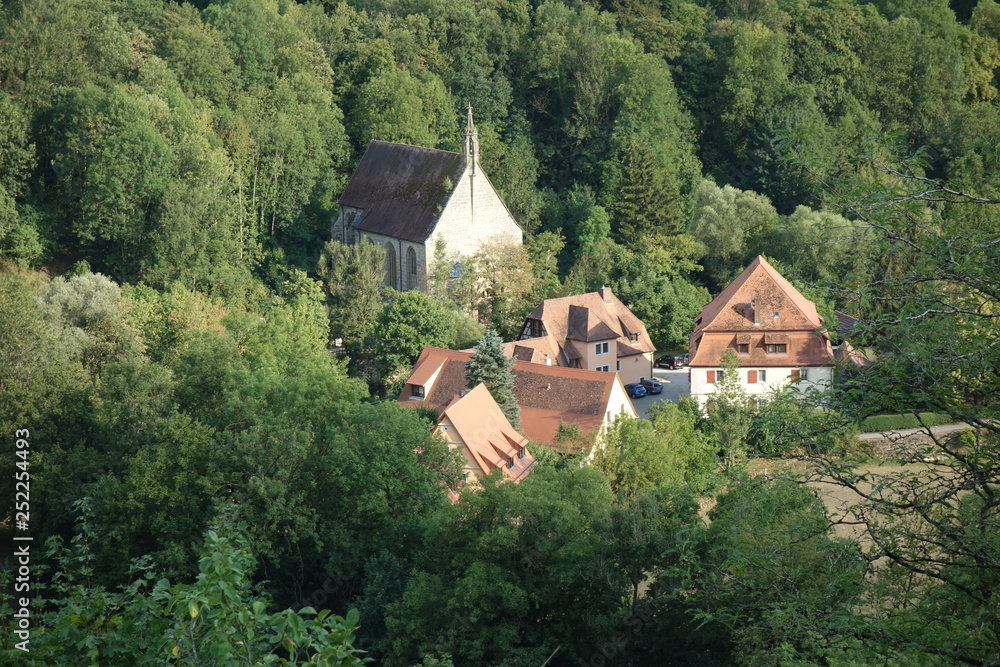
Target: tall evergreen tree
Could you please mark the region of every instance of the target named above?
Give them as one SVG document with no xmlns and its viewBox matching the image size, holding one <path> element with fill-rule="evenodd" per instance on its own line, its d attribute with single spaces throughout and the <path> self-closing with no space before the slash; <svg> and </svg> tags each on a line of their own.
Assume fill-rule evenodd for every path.
<svg viewBox="0 0 1000 667">
<path fill-rule="evenodd" d="M 520 410 L 513 392 L 514 381 L 512 360 L 505 355 L 501 338 L 494 330 L 488 330 L 474 349 L 472 361 L 466 363 L 466 373 L 469 387 L 473 388 L 480 383 L 484 383 L 512 426 L 516 428 L 520 425 Z"/>
<path fill-rule="evenodd" d="M 612 207 L 616 220 L 617 235 L 620 242 L 631 247 L 636 246 L 640 237 L 653 237 L 672 236 L 682 232 L 681 222 L 685 212 L 679 187 L 674 174 L 659 167 L 651 147 L 635 139 L 630 145 L 624 161 L 623 180 L 617 199 Z"/>
</svg>

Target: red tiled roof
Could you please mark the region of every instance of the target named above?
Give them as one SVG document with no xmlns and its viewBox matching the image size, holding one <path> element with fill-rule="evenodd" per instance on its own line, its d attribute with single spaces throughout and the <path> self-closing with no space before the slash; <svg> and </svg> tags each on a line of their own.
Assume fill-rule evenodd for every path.
<svg viewBox="0 0 1000 667">
<path fill-rule="evenodd" d="M 821 329 L 823 322 L 814 305 L 799 292 L 762 257 L 758 256 L 745 270 L 702 310 L 691 338 L 689 365 L 695 367 L 712 367 L 720 365 L 723 352 L 727 349 L 737 350 L 737 344 L 747 344 L 749 355 L 737 355 L 743 366 L 809 366 L 828 365 L 833 362 L 833 353 L 828 336 Z M 766 344 L 786 344 L 785 354 L 766 353 Z"/>
<path fill-rule="evenodd" d="M 372 140 L 366 150 L 339 200 L 340 205 L 362 209 L 362 216 L 357 229 L 417 242 L 425 241 L 433 229 L 434 222 L 460 176 L 464 157 L 458 153 Z M 447 187 L 448 180 L 453 184 L 451 188 Z"/>
<path fill-rule="evenodd" d="M 512 342 L 504 343 L 504 352 L 509 357 L 521 361 L 544 364 L 547 356 L 553 364 L 558 363 L 558 347 L 550 336 L 528 339 Z"/>
<path fill-rule="evenodd" d="M 568 365 L 569 361 L 582 356 L 570 341 L 590 342 L 617 339 L 619 349 L 625 349 L 629 353 L 620 355 L 652 353 L 655 349 L 643 323 L 606 287 L 598 291 L 585 294 L 545 300 L 528 315 L 528 319 L 542 321 L 545 330 L 562 352 L 561 365 Z M 637 334 L 638 340 L 631 340 L 630 334 Z"/>
<path fill-rule="evenodd" d="M 579 424 L 585 434 L 600 425 L 606 413 L 618 374 L 514 361 L 515 396 L 521 409 L 521 428 L 530 440 L 538 442 L 552 442 L 559 421 Z M 411 376 L 397 400 L 405 405 L 423 405 L 439 411 L 445 409 L 466 386 L 465 364 L 473 356 L 468 352 L 442 349 L 428 346 L 422 352 Z M 411 400 L 415 379 L 429 377 L 439 368 L 439 373 L 422 401 Z"/>
<path fill-rule="evenodd" d="M 484 384 L 480 385 L 450 403 L 441 414 L 438 425 L 448 420 L 484 475 L 496 470 L 502 470 L 505 477 L 517 482 L 524 478 L 537 463 L 527 450 L 528 439 L 513 428 Z M 520 457 L 521 448 L 525 448 L 525 458 Z"/>
</svg>

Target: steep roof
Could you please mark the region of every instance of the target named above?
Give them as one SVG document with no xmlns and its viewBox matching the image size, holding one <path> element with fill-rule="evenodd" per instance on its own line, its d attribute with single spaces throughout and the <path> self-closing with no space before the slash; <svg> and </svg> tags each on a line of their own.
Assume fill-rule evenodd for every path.
<svg viewBox="0 0 1000 667">
<path fill-rule="evenodd" d="M 761 256 L 759 256 L 711 302 L 705 306 L 696 322 L 696 331 L 749 329 L 814 330 L 822 327 L 823 321 L 812 302 L 807 299 Z M 760 316 L 759 324 L 755 325 L 753 317 L 755 308 Z M 773 311 L 780 311 L 780 317 L 773 319 Z"/>
<path fill-rule="evenodd" d="M 689 365 L 694 366 L 719 366 L 724 349 L 737 349 L 737 345 L 746 344 L 749 353 L 738 357 L 742 366 L 805 366 L 830 364 L 834 359 L 828 336 L 816 333 L 824 324 L 814 305 L 801 294 L 762 257 L 758 257 L 711 302 L 703 308 L 691 337 Z M 786 344 L 786 354 L 767 354 L 766 344 Z"/>
<path fill-rule="evenodd" d="M 390 236 L 416 242 L 424 242 L 433 230 L 434 223 L 461 174 L 464 157 L 459 153 L 373 140 L 368 146 L 339 200 L 340 205 L 362 209 L 358 230 Z"/>
<path fill-rule="evenodd" d="M 497 469 L 504 471 L 504 476 L 515 481 L 523 479 L 537 463 L 525 449 L 525 458 L 519 458 L 520 449 L 528 445 L 528 439 L 513 428 L 485 385 L 481 383 L 462 397 L 456 397 L 443 411 L 439 419 L 439 426 L 448 421 L 485 475 Z"/>
<path fill-rule="evenodd" d="M 656 351 L 643 323 L 610 289 L 605 287 L 595 292 L 584 294 L 545 300 L 528 315 L 528 319 L 542 321 L 546 332 L 563 348 L 566 360 L 574 358 L 574 353 L 568 349 L 570 340 L 588 342 L 617 339 L 619 346 L 619 357 Z M 638 340 L 632 342 L 630 334 L 638 334 Z"/>
<path fill-rule="evenodd" d="M 514 360 L 514 393 L 521 410 L 521 429 L 534 442 L 552 442 L 559 421 L 578 424 L 586 434 L 599 426 L 606 414 L 618 376 L 611 373 L 546 365 Z M 424 348 L 409 379 L 399 397 L 399 402 L 409 405 L 423 405 L 440 411 L 446 408 L 466 387 L 465 363 L 473 358 L 470 352 L 450 350 L 428 346 Z M 425 387 L 425 394 L 422 401 L 411 400 L 414 384 Z M 416 382 L 433 376 L 437 374 L 429 388 Z"/>
<path fill-rule="evenodd" d="M 547 356 L 551 363 L 556 363 L 559 352 L 558 345 L 550 335 L 536 338 L 504 343 L 504 353 L 510 358 L 520 361 L 545 364 Z"/>
</svg>

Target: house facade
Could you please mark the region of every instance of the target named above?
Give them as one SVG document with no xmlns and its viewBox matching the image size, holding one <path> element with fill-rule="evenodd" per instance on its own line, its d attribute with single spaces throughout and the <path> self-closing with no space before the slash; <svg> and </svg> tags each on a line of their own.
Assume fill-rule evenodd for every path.
<svg viewBox="0 0 1000 667">
<path fill-rule="evenodd" d="M 504 480 L 519 482 L 527 476 L 537 463 L 528 450 L 528 438 L 516 431 L 511 425 L 485 385 L 481 384 L 462 396 L 457 396 L 442 410 L 434 431 L 444 437 L 450 449 L 459 451 L 464 459 L 463 472 L 466 484 L 474 488 L 480 478 L 499 470 Z"/>
<path fill-rule="evenodd" d="M 546 300 L 528 315 L 518 340 L 507 345 L 508 354 L 516 359 L 561 367 L 617 373 L 624 383 L 633 383 L 653 376 L 653 358 L 655 349 L 644 325 L 609 288 L 604 287 L 595 292 L 585 294 Z"/>
<path fill-rule="evenodd" d="M 546 365 L 514 360 L 514 394 L 520 408 L 521 429 L 530 441 L 554 445 L 560 424 L 576 424 L 585 436 L 596 432 L 623 413 L 633 417 L 638 415 L 617 374 Z M 472 359 L 472 352 L 450 350 L 428 346 L 424 348 L 398 399 L 404 405 L 429 407 L 441 413 L 457 398 L 467 393 L 466 363 Z"/>
<path fill-rule="evenodd" d="M 456 271 L 460 271 L 462 258 L 473 255 L 488 240 L 502 238 L 519 244 L 523 243 L 523 233 L 480 166 L 478 138 L 470 106 L 462 153 L 458 153 L 381 141 L 371 141 L 340 198 L 338 214 L 332 224 L 332 239 L 348 245 L 367 239 L 385 249 L 385 283 L 400 291 L 425 288 L 427 275 L 438 241 L 443 240 L 447 259 Z"/>
<path fill-rule="evenodd" d="M 790 383 L 824 390 L 833 379 L 834 352 L 815 305 L 801 294 L 762 257 L 758 256 L 742 273 L 702 310 L 690 339 L 689 361 L 691 394 L 703 406 L 709 403 L 718 383 L 723 378 L 722 357 L 726 350 L 731 350 L 740 364 L 737 369 L 741 386 L 751 397 L 763 397 Z"/>
</svg>

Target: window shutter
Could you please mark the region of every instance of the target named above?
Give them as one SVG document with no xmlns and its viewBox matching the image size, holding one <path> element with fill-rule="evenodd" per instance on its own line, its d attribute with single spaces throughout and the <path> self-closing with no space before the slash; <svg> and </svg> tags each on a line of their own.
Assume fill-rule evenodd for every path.
<svg viewBox="0 0 1000 667">
<path fill-rule="evenodd" d="M 792 382 L 798 382 L 800 378 L 800 374 L 799 369 L 792 369 L 791 372 L 791 378 Z"/>
<path fill-rule="evenodd" d="M 757 370 L 748 370 L 748 384 L 757 384 Z"/>
<path fill-rule="evenodd" d="M 715 383 L 715 376 L 716 374 L 714 370 L 710 370 L 708 371 L 707 372 L 707 381 L 710 385 Z"/>
</svg>

